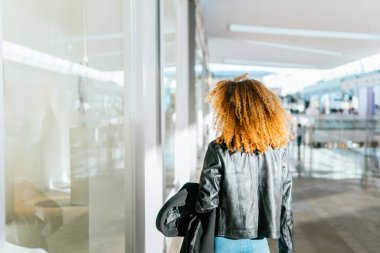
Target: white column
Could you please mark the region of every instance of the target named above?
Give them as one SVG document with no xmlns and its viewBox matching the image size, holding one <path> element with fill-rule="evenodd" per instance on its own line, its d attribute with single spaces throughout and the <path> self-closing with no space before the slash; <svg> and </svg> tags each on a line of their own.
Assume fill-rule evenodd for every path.
<svg viewBox="0 0 380 253">
<path fill-rule="evenodd" d="M 365 116 L 367 114 L 368 108 L 368 94 L 367 87 L 362 87 L 358 89 L 359 105 L 359 115 Z"/>
<path fill-rule="evenodd" d="M 189 67 L 188 22 L 188 0 L 177 0 L 177 37 L 177 50 L 176 54 L 177 72 L 177 76 L 176 99 L 175 103 L 176 107 L 176 119 L 175 142 L 175 183 L 182 185 L 183 184 L 190 180 L 191 160 L 190 154 L 191 152 L 189 140 L 190 138 L 189 127 L 189 73 L 188 69 Z"/>
<path fill-rule="evenodd" d="M 134 153 L 129 149 L 133 146 L 135 139 L 133 138 L 135 131 L 133 124 L 134 120 L 133 109 L 134 100 L 133 99 L 133 83 L 132 74 L 134 71 L 133 67 L 136 60 L 132 57 L 134 49 L 135 43 L 132 43 L 132 34 L 135 30 L 133 25 L 135 16 L 133 14 L 136 8 L 133 1 L 125 0 L 123 3 L 123 37 L 124 81 L 125 88 L 124 91 L 124 113 L 125 127 L 124 131 L 125 145 L 125 207 L 125 252 L 137 252 L 138 247 L 142 248 L 141 243 L 138 244 L 136 240 L 137 229 L 136 212 L 135 181 L 136 177 L 135 172 L 135 165 L 136 163 Z"/>
<path fill-rule="evenodd" d="M 3 59 L 1 53 L 0 58 L 0 253 L 5 251 L 4 247 L 5 241 L 5 201 L 5 173 L 4 152 L 4 141 L 5 143 L 4 134 L 4 94 L 3 71 Z M 2 34 L 2 15 L 0 15 L 0 48 L 2 48 L 2 43 L 3 39 Z M 3 13 L 2 5 L 2 1 L 0 1 L 0 13 Z"/>
<path fill-rule="evenodd" d="M 157 7 L 158 1 L 154 0 L 145 0 L 144 12 L 140 21 L 144 24 L 143 29 L 146 33 L 144 37 L 143 49 L 144 67 L 143 75 L 144 117 L 145 163 L 145 220 L 145 253 L 155 253 L 163 248 L 164 239 L 162 235 L 155 227 L 156 216 L 163 203 L 163 178 L 162 147 L 160 142 L 161 138 L 160 125 L 160 112 L 159 108 L 161 100 L 159 99 L 161 92 L 159 83 L 160 79 L 158 55 L 159 45 L 158 22 L 158 12 Z"/>
<path fill-rule="evenodd" d="M 163 203 L 162 161 L 159 125 L 159 84 L 158 61 L 157 0 L 130 0 L 126 7 L 125 35 L 128 39 L 124 43 L 126 48 L 124 58 L 126 59 L 125 70 L 126 87 L 125 92 L 126 139 L 126 161 L 128 166 L 126 171 L 127 195 L 127 231 L 133 234 L 126 234 L 127 245 L 126 252 L 144 252 L 148 253 L 163 252 L 163 236 L 155 229 L 155 222 L 156 216 Z"/>
<path fill-rule="evenodd" d="M 377 84 L 374 88 L 375 99 L 375 103 L 376 105 L 380 105 L 380 84 Z"/>
</svg>

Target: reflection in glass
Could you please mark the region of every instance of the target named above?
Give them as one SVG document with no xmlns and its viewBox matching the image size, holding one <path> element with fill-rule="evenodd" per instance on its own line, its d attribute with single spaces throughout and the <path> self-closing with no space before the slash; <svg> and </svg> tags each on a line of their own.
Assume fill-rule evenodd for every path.
<svg viewBox="0 0 380 253">
<path fill-rule="evenodd" d="M 164 78 L 163 76 L 164 102 L 165 123 L 164 121 L 165 128 L 164 131 L 164 157 L 163 161 L 164 167 L 164 182 L 165 186 L 164 191 L 164 198 L 166 198 L 174 187 L 175 173 L 175 143 L 176 113 L 175 115 L 176 108 L 175 99 L 177 81 L 176 83 L 177 67 L 176 68 L 177 60 L 176 62 L 177 52 L 177 45 L 176 41 L 177 31 L 176 33 L 177 24 L 176 1 L 165 0 L 163 6 L 162 15 L 163 23 L 162 21 L 163 29 L 162 40 L 164 45 L 163 50 L 163 70 Z"/>
<path fill-rule="evenodd" d="M 123 121 L 122 22 L 122 0 L 100 1 L 39 1 L 7 0 L 3 3 L 4 56 L 6 192 L 6 238 L 9 247 L 18 248 L 32 253 L 31 249 L 51 253 L 124 252 L 124 164 Z"/>
</svg>

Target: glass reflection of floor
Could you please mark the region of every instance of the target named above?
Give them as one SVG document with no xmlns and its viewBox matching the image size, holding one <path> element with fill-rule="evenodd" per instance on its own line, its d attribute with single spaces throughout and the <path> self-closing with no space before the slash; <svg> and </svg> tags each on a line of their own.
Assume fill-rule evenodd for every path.
<svg viewBox="0 0 380 253">
<path fill-rule="evenodd" d="M 15 206 L 16 217 L 7 223 L 6 229 L 8 242 L 28 248 L 40 248 L 50 252 L 62 253 L 67 252 L 87 253 L 89 248 L 88 243 L 88 206 L 70 206 L 70 195 L 67 193 L 53 191 L 48 193 L 37 195 L 27 201 L 20 203 Z"/>
<path fill-rule="evenodd" d="M 49 253 L 102 253 L 107 252 L 120 253 L 124 253 L 125 238 L 124 227 L 125 206 L 123 190 L 124 180 L 122 170 L 108 170 L 110 171 L 100 172 L 97 175 L 90 178 L 90 197 L 88 206 L 73 206 L 70 202 L 70 194 L 63 191 L 52 191 L 36 194 L 25 201 L 16 204 L 15 209 L 15 216 L 7 223 L 6 227 L 7 241 L 13 244 L 22 246 L 28 248 L 36 248 L 43 249 Z"/>
</svg>

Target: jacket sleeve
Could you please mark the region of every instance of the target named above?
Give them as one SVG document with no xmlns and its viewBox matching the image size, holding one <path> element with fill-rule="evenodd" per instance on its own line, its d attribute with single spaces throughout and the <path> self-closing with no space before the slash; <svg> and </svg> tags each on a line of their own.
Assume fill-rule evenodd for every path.
<svg viewBox="0 0 380 253">
<path fill-rule="evenodd" d="M 219 203 L 219 198 L 220 184 L 222 176 L 221 171 L 221 162 L 216 150 L 212 142 L 208 147 L 205 157 L 203 167 L 200 178 L 199 185 L 199 191 L 196 202 L 195 207 L 195 211 L 198 213 L 205 213 L 210 211 L 213 209 L 218 207 Z"/>
<path fill-rule="evenodd" d="M 281 218 L 281 226 L 280 237 L 278 241 L 279 247 L 279 253 L 295 253 L 294 247 L 293 238 L 293 217 L 291 205 L 292 195 L 291 197 L 292 191 L 292 176 L 290 172 L 288 166 L 288 162 L 287 160 L 288 152 L 286 148 L 282 157 L 283 184 L 282 191 L 283 189 L 282 195 Z"/>
</svg>

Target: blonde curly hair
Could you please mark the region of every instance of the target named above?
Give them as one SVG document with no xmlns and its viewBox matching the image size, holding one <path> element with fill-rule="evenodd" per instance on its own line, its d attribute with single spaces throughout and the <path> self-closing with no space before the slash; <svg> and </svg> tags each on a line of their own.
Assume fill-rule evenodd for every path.
<svg viewBox="0 0 380 253">
<path fill-rule="evenodd" d="M 262 153 L 266 151 L 268 147 L 277 148 L 282 147 L 287 145 L 291 138 L 290 126 L 289 125 L 290 116 L 282 107 L 280 99 L 274 93 L 264 86 L 260 81 L 252 79 L 247 79 L 247 74 L 236 78 L 232 81 L 228 80 L 223 80 L 217 83 L 215 88 L 209 92 L 208 97 L 210 103 L 214 110 L 214 125 L 218 135 L 216 142 L 225 145 L 230 152 L 241 151 L 248 153 L 258 152 Z"/>
</svg>

